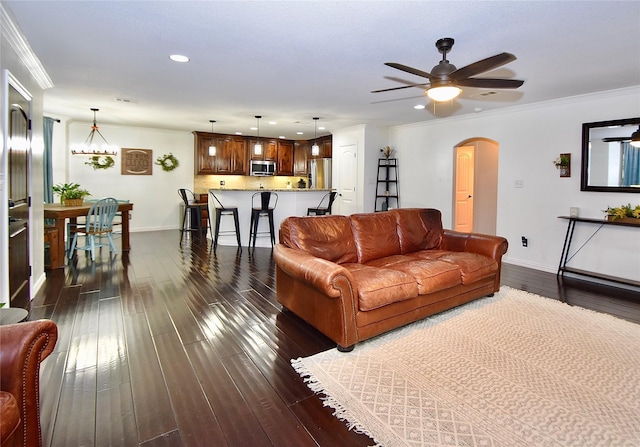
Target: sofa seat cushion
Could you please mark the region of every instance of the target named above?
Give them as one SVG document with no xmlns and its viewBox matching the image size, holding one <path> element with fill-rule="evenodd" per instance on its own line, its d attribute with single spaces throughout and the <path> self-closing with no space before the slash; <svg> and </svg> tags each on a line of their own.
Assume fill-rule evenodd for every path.
<svg viewBox="0 0 640 447">
<path fill-rule="evenodd" d="M 400 271 L 413 277 L 418 285 L 418 294 L 424 295 L 446 289 L 461 284 L 461 273 L 459 267 L 449 262 L 446 262 L 435 259 L 416 259 L 415 257 L 400 255 L 395 255 L 371 261 L 366 265 Z"/>
<path fill-rule="evenodd" d="M 494 274 L 498 271 L 498 263 L 493 259 L 479 254 L 466 252 L 458 252 L 439 250 L 425 250 L 410 254 L 410 256 L 425 259 L 437 260 L 455 265 L 460 269 L 462 284 L 470 284 L 483 278 L 488 277 Z"/>
<path fill-rule="evenodd" d="M 359 310 L 365 311 L 379 308 L 392 303 L 409 299 L 418 296 L 418 285 L 415 279 L 410 275 L 398 270 L 380 268 L 356 263 L 348 263 L 342 265 L 353 275 L 355 284 L 357 284 L 358 292 Z"/>
</svg>

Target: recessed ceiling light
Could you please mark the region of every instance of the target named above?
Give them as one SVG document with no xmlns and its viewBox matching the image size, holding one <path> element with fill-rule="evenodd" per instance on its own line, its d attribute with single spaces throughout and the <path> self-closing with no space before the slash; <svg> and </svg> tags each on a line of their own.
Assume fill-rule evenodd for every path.
<svg viewBox="0 0 640 447">
<path fill-rule="evenodd" d="M 297 135 L 303 135 L 304 133 L 300 131 L 296 132 Z"/>
<path fill-rule="evenodd" d="M 323 127 L 318 127 L 318 130 L 324 130 L 327 128 Z"/>
<path fill-rule="evenodd" d="M 174 54 L 169 56 L 170 60 L 174 61 L 175 62 L 179 62 L 183 63 L 188 62 L 190 61 L 189 57 L 183 55 L 175 54 Z"/>
<path fill-rule="evenodd" d="M 282 135 L 281 136 L 280 134 L 279 139 L 286 139 L 286 136 Z"/>
<path fill-rule="evenodd" d="M 237 135 L 243 135 L 243 133 L 238 131 L 234 133 Z"/>
<path fill-rule="evenodd" d="M 277 125 L 277 122 L 273 121 L 269 121 L 268 124 L 273 125 Z"/>
<path fill-rule="evenodd" d="M 257 127 L 250 127 L 250 130 L 254 131 L 257 130 Z"/>
<path fill-rule="evenodd" d="M 414 106 L 414 109 L 421 110 L 425 108 L 425 105 L 419 104 Z"/>
</svg>

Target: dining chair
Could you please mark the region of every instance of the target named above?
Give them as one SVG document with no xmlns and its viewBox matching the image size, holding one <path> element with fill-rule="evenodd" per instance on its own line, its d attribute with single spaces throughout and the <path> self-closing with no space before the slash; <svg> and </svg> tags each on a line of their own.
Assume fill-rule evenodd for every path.
<svg viewBox="0 0 640 447">
<path fill-rule="evenodd" d="M 312 214 L 317 215 L 324 215 L 332 213 L 332 206 L 335 199 L 337 192 L 333 191 L 324 195 L 317 207 L 313 208 L 308 208 L 307 213 L 308 216 Z M 325 207 L 322 203 L 326 203 Z"/>
<path fill-rule="evenodd" d="M 110 246 L 110 251 L 117 252 L 112 236 L 113 220 L 118 208 L 118 203 L 116 199 L 112 198 L 103 198 L 94 203 L 88 211 L 84 225 L 77 225 L 73 230 L 73 237 L 68 255 L 71 259 L 76 249 L 90 251 L 92 261 L 95 260 L 95 249 L 104 246 Z M 79 235 L 86 235 L 86 245 L 82 246 L 77 245 Z M 109 244 L 103 244 L 99 236 L 106 235 Z"/>
</svg>

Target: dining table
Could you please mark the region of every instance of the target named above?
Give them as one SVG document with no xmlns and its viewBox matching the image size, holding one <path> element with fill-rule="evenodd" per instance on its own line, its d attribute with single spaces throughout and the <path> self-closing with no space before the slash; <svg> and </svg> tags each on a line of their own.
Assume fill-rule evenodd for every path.
<svg viewBox="0 0 640 447">
<path fill-rule="evenodd" d="M 49 249 L 57 251 L 57 256 L 52 256 L 51 269 L 61 268 L 64 267 L 65 252 L 66 222 L 67 218 L 72 223 L 76 223 L 78 217 L 86 216 L 93 203 L 87 202 L 82 205 L 76 206 L 65 206 L 58 203 L 44 204 L 44 219 L 54 219 L 56 229 L 58 234 L 57 243 L 57 247 L 52 247 Z M 121 246 L 123 252 L 130 250 L 129 227 L 129 213 L 133 208 L 133 203 L 129 202 L 118 202 L 118 211 L 122 216 L 122 231 Z"/>
</svg>

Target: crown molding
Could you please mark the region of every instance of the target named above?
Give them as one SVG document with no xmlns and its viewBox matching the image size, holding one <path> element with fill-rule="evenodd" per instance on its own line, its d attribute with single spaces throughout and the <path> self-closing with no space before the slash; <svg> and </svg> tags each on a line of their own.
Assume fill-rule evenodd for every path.
<svg viewBox="0 0 640 447">
<path fill-rule="evenodd" d="M 0 28 L 2 32 L 2 38 L 6 40 L 38 84 L 43 89 L 53 88 L 54 84 L 36 55 L 31 48 L 28 42 L 2 3 L 0 3 Z"/>
</svg>

